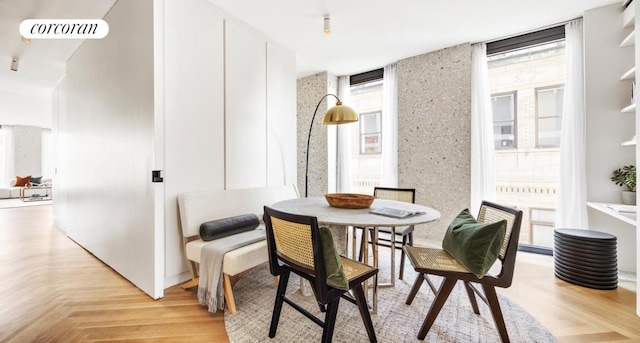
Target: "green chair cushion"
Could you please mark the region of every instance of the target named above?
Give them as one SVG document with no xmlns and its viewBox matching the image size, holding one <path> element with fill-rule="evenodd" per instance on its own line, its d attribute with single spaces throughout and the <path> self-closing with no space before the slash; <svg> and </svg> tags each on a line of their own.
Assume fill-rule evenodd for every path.
<svg viewBox="0 0 640 343">
<path fill-rule="evenodd" d="M 450 224 L 443 240 L 442 246 L 444 250 L 450 254 L 460 263 L 479 278 L 483 278 L 497 259 L 506 233 L 506 220 L 502 220 L 494 223 L 478 223 L 475 218 L 471 215 L 468 209 L 464 209 Z"/>
<path fill-rule="evenodd" d="M 323 249 L 323 256 L 327 278 L 326 281 L 327 285 L 338 289 L 349 290 L 349 283 L 344 271 L 340 256 L 335 249 L 335 247 L 331 232 L 327 227 L 320 227 L 319 229 L 321 242 Z"/>
</svg>

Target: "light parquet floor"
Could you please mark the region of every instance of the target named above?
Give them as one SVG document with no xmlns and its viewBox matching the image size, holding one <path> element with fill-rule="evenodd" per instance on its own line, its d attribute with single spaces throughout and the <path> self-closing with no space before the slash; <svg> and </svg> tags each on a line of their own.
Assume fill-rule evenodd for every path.
<svg viewBox="0 0 640 343">
<path fill-rule="evenodd" d="M 521 254 L 520 262 L 516 266 L 513 286 L 507 289 L 499 289 L 499 293 L 504 295 L 514 301 L 538 319 L 554 336 L 560 343 L 615 342 L 640 342 L 640 318 L 636 313 L 636 283 L 619 279 L 618 289 L 612 290 L 598 290 L 582 287 L 565 282 L 554 276 L 552 262 L 536 263 L 525 263 L 521 262 L 532 259 L 530 254 Z"/>
<path fill-rule="evenodd" d="M 228 342 L 221 313 L 209 314 L 204 307 L 199 306 L 194 292 L 174 287 L 165 290 L 164 299 L 153 300 L 71 240 L 60 230 L 52 226 L 51 206 L 0 209 L 0 342 Z M 597 291 L 569 284 L 554 277 L 552 265 L 528 260 L 525 253 L 520 255 L 512 288 L 499 291 L 534 315 L 561 342 L 640 342 L 640 318 L 635 313 L 635 283 L 622 281 L 618 289 L 611 291 Z"/>
<path fill-rule="evenodd" d="M 68 238 L 63 231 L 52 227 L 52 206 L 35 206 L 0 210 L 0 342 L 111 342 L 115 341 L 144 342 L 228 342 L 221 313 L 212 315 L 199 305 L 193 292 L 174 287 L 166 290 L 164 298 L 157 300 L 152 299 Z"/>
</svg>

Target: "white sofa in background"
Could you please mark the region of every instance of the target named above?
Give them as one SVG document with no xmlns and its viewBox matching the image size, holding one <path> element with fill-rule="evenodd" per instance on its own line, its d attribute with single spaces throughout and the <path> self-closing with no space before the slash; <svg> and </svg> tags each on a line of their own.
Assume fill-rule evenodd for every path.
<svg viewBox="0 0 640 343">
<path fill-rule="evenodd" d="M 276 202 L 299 197 L 295 185 L 287 185 L 279 186 L 239 189 L 206 191 L 183 193 L 178 196 L 178 201 L 185 256 L 193 278 L 181 286 L 186 289 L 198 285 L 198 266 L 203 246 L 209 243 L 200 239 L 199 232 L 200 225 L 204 222 L 246 214 L 256 214 L 260 219 L 261 223 L 259 229 L 264 229 L 263 217 L 264 205 L 269 206 Z M 265 239 L 228 252 L 224 255 L 223 264 L 223 279 L 226 303 L 231 314 L 236 312 L 232 288 L 242 273 L 268 261 L 267 246 Z"/>
<path fill-rule="evenodd" d="M 9 188 L 0 188 L 0 199 L 13 198 L 20 198 L 20 192 L 25 187 L 19 186 L 15 187 L 16 180 L 14 179 L 10 181 Z M 34 194 L 38 194 L 46 196 L 52 195 L 52 189 L 25 189 L 25 196 L 30 196 Z M 47 179 L 42 179 L 42 184 L 51 185 L 52 180 L 49 178 L 45 178 Z"/>
</svg>

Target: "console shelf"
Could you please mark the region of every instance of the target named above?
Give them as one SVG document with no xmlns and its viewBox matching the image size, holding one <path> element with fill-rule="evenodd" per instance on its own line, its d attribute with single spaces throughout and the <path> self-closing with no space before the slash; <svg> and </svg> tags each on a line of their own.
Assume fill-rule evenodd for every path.
<svg viewBox="0 0 640 343">
<path fill-rule="evenodd" d="M 620 80 L 633 80 L 635 79 L 635 75 L 636 67 L 634 66 L 626 72 L 621 76 Z"/>
<path fill-rule="evenodd" d="M 623 39 L 620 45 L 620 47 L 622 47 L 633 46 L 635 43 L 635 30 L 633 30 Z"/>
<path fill-rule="evenodd" d="M 621 143 L 621 146 L 634 146 L 636 145 L 636 141 L 632 140 L 628 141 L 625 141 Z"/>
<path fill-rule="evenodd" d="M 636 104 L 634 103 L 630 105 L 625 107 L 626 108 L 621 109 L 621 113 L 634 113 L 636 108 Z"/>
<path fill-rule="evenodd" d="M 588 206 L 622 221 L 634 226 L 636 225 L 637 213 L 627 212 L 620 210 L 616 210 L 616 208 L 624 208 L 628 205 L 626 205 L 607 203 L 591 202 L 587 202 Z"/>
</svg>

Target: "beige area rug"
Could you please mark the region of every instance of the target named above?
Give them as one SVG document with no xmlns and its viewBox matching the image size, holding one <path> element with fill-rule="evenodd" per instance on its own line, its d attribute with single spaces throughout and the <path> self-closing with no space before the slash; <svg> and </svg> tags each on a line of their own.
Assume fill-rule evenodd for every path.
<svg viewBox="0 0 640 343">
<path fill-rule="evenodd" d="M 283 308 L 275 339 L 269 339 L 268 334 L 275 297 L 276 287 L 266 264 L 249 273 L 234 286 L 234 293 L 238 312 L 233 315 L 225 312 L 225 327 L 232 343 L 256 342 L 321 342 L 322 329 L 285 303 Z M 397 280 L 395 288 L 379 288 L 378 313 L 371 316 L 378 342 L 423 342 L 416 338 L 434 296 L 425 282 L 411 305 L 406 305 L 405 301 L 416 276 L 409 263 L 405 273 L 405 280 Z M 481 315 L 474 314 L 462 283 L 458 283 L 440 313 L 424 342 L 501 342 L 489 309 L 482 301 L 478 300 Z M 520 307 L 503 296 L 498 296 L 511 342 L 557 342 L 553 337 L 539 322 Z M 345 300 L 341 300 L 332 342 L 369 342 L 368 337 L 357 307 Z M 287 292 L 289 297 L 323 320 L 324 316 L 319 311 L 313 297 L 303 297 L 298 290 L 299 277 L 292 275 Z M 381 279 L 388 279 L 389 269 L 382 267 Z M 437 285 L 440 281 L 434 276 Z M 381 263 L 386 259 L 381 256 Z"/>
<path fill-rule="evenodd" d="M 24 202 L 18 198 L 13 198 L 9 199 L 0 199 L 0 209 L 8 208 L 23 207 L 30 206 L 34 206 L 51 205 L 52 204 L 52 200 L 51 200 Z"/>
</svg>

